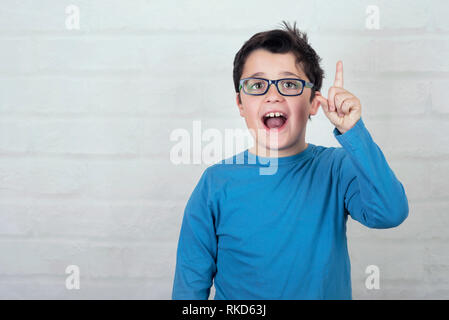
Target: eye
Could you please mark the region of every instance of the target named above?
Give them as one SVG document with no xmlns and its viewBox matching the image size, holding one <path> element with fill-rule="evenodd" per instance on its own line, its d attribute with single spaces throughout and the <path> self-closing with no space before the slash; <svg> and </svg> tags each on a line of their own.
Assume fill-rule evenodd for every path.
<svg viewBox="0 0 449 320">
<path fill-rule="evenodd" d="M 250 85 L 250 89 L 259 89 L 263 88 L 264 84 L 262 81 L 258 81 L 258 82 L 253 83 Z"/>
<path fill-rule="evenodd" d="M 293 81 L 286 81 L 284 82 L 283 83 L 284 87 L 286 87 L 288 89 L 294 89 L 298 88 L 298 83 Z"/>
</svg>

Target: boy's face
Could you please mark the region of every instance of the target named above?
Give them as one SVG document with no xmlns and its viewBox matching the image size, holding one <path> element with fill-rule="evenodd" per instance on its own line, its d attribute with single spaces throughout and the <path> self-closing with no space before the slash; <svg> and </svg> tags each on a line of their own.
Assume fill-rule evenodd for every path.
<svg viewBox="0 0 449 320">
<path fill-rule="evenodd" d="M 307 121 L 309 115 L 315 115 L 320 104 L 316 98 L 311 102 L 309 102 L 312 93 L 311 88 L 304 88 L 302 94 L 298 96 L 284 96 L 279 93 L 275 85 L 273 83 L 265 95 L 256 96 L 248 95 L 241 88 L 240 93 L 242 104 L 239 103 L 237 93 L 236 100 L 241 116 L 244 117 L 249 130 L 256 140 L 256 144 L 250 151 L 254 154 L 273 156 L 271 150 L 277 150 L 277 157 L 282 157 L 296 154 L 305 149 L 305 134 Z M 250 54 L 247 59 L 242 74 L 241 79 L 251 77 L 258 77 L 273 80 L 284 78 L 299 78 L 306 81 L 310 81 L 301 69 L 296 66 L 295 62 L 296 58 L 293 53 L 280 54 L 272 53 L 263 49 L 257 49 Z M 264 116 L 268 111 L 281 112 L 288 118 L 282 127 L 274 129 L 270 129 L 265 125 Z M 284 74 L 284 72 L 289 72 L 292 74 Z M 253 74 L 261 73 L 257 75 Z"/>
</svg>

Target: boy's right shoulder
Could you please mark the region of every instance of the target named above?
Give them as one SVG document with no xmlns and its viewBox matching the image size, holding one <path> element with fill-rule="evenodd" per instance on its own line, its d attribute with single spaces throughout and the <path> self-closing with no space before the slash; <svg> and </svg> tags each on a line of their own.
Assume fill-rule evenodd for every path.
<svg viewBox="0 0 449 320">
<path fill-rule="evenodd" d="M 234 156 L 227 157 L 213 164 L 212 164 L 205 169 L 203 174 L 208 176 L 212 175 L 217 176 L 229 174 L 231 172 L 235 170 L 238 165 L 244 164 L 245 160 L 245 151 L 241 152 L 233 155 Z"/>
</svg>

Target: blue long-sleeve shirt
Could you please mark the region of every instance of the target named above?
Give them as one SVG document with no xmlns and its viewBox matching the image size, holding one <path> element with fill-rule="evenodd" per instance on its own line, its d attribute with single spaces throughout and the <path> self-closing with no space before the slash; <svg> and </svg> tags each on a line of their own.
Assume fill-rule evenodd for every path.
<svg viewBox="0 0 449 320">
<path fill-rule="evenodd" d="M 398 180 L 360 118 L 353 128 L 342 134 L 335 128 L 333 132 L 342 147 L 324 147 L 309 143 L 306 149 L 295 155 L 277 158 L 256 156 L 247 150 L 237 155 L 210 166 L 204 171 L 185 208 L 179 239 L 172 295 L 172 299 L 208 299 L 213 280 L 216 291 L 214 300 L 321 299 L 352 299 L 350 268 L 346 234 L 346 223 L 348 215 L 369 228 L 390 228 L 398 226 L 408 215 L 408 201 L 402 184 Z M 260 170 L 269 166 L 268 160 L 276 162 L 277 171 L 273 174 L 261 174 Z"/>
</svg>

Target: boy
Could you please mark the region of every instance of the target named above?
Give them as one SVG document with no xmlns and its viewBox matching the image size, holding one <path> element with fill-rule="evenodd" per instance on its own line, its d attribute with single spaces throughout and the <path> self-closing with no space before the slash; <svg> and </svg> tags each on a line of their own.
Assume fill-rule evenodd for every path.
<svg viewBox="0 0 449 320">
<path fill-rule="evenodd" d="M 408 201 L 402 185 L 395 176 L 385 159 L 382 152 L 372 139 L 361 118 L 361 104 L 358 98 L 344 88 L 342 61 L 337 62 L 334 85 L 329 89 L 327 100 L 320 92 L 323 76 L 319 57 L 308 43 L 307 36 L 284 22 L 287 30 L 273 30 L 256 34 L 246 42 L 237 54 L 234 61 L 234 81 L 238 108 L 249 129 L 256 134 L 254 147 L 234 156 L 234 160 L 240 156 L 245 160 L 245 164 L 230 164 L 229 159 L 206 168 L 186 205 L 178 244 L 176 269 L 172 294 L 172 299 L 208 299 L 213 278 L 216 291 L 214 299 L 238 300 L 271 299 L 352 299 L 349 258 L 346 235 L 346 223 L 348 215 L 369 228 L 392 228 L 402 223 L 408 215 Z M 343 147 L 329 148 L 304 142 L 307 119 L 316 114 L 320 105 L 334 127 L 333 134 Z M 261 175 L 259 169 L 271 160 L 276 160 L 277 171 L 270 175 Z M 274 149 L 279 157 L 261 156 Z M 251 158 L 258 160 L 249 163 Z"/>
</svg>

